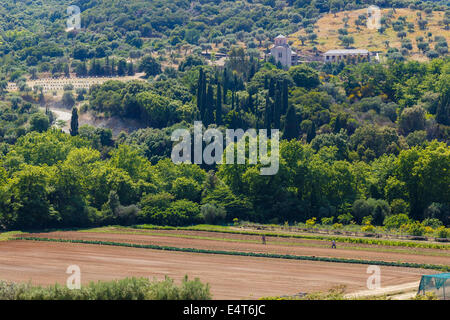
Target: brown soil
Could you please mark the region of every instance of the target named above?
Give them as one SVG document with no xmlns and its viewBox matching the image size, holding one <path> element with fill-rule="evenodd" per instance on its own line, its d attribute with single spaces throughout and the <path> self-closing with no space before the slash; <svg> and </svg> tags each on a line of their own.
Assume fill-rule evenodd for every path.
<svg viewBox="0 0 450 320">
<path fill-rule="evenodd" d="M 210 284 L 214 299 L 252 299 L 265 296 L 290 295 L 302 292 L 325 291 L 337 285 L 347 285 L 347 292 L 365 289 L 368 276 L 365 265 L 303 261 L 248 257 L 172 252 L 133 248 L 81 244 L 23 241 L 13 240 L 0 243 L 0 279 L 12 281 L 31 281 L 36 284 L 47 285 L 58 283 L 65 284 L 68 276 L 65 272 L 69 265 L 78 265 L 81 269 L 82 282 L 117 279 L 133 276 L 138 276 L 163 279 L 166 274 L 178 282 L 186 273 L 191 279 L 197 277 L 202 281 Z M 421 274 L 432 273 L 428 270 L 388 267 L 381 267 L 381 285 L 388 286 L 417 281 Z M 188 240 L 174 239 L 179 245 Z"/>
<path fill-rule="evenodd" d="M 350 249 L 350 247 L 338 243 L 338 249 L 333 249 L 331 247 L 314 247 L 310 244 L 318 244 L 322 245 L 331 243 L 322 241 L 306 241 L 302 239 L 288 238 L 282 238 L 266 237 L 267 245 L 260 244 L 261 237 L 257 236 L 206 232 L 194 232 L 190 231 L 190 236 L 205 236 L 225 239 L 223 240 L 210 240 L 190 238 L 185 238 L 169 236 L 167 232 L 150 232 L 161 234 L 159 235 L 127 234 L 84 232 L 57 232 L 37 234 L 31 236 L 39 237 L 69 239 L 84 240 L 95 240 L 157 245 L 178 247 L 183 248 L 194 248 L 214 250 L 266 253 L 287 254 L 304 256 L 333 257 L 381 261 L 396 261 L 435 264 L 450 265 L 450 256 L 438 256 L 424 255 L 419 252 L 410 249 L 404 248 L 406 252 L 392 252 L 372 251 L 364 250 L 367 246 L 361 246 L 359 250 Z M 171 231 L 170 234 L 182 234 L 187 235 L 187 231 Z M 258 243 L 238 242 L 231 241 L 236 240 L 258 241 Z M 428 249 L 428 252 L 432 251 L 438 253 L 444 251 L 437 249 Z M 379 248 L 375 245 L 370 248 Z"/>
</svg>

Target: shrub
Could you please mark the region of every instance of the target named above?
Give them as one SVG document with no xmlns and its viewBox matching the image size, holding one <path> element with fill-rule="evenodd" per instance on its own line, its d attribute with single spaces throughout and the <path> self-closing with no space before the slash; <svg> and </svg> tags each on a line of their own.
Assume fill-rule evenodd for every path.
<svg viewBox="0 0 450 320">
<path fill-rule="evenodd" d="M 226 211 L 223 207 L 219 206 L 214 205 L 216 204 L 204 204 L 201 208 L 201 216 L 207 224 L 215 224 L 225 220 L 226 216 Z"/>
<path fill-rule="evenodd" d="M 306 223 L 307 226 L 309 227 L 313 227 L 316 223 L 316 217 L 312 217 L 312 218 L 307 220 Z"/>
<path fill-rule="evenodd" d="M 362 227 L 361 230 L 364 232 L 373 232 L 375 231 L 375 227 L 369 223 L 368 223 Z"/>
<path fill-rule="evenodd" d="M 446 228 L 443 226 L 441 226 L 436 229 L 436 234 L 438 238 L 450 238 L 450 228 Z"/>
<path fill-rule="evenodd" d="M 339 223 L 344 224 L 348 224 L 352 221 L 353 217 L 350 213 L 344 213 L 346 214 L 342 214 L 337 217 L 339 222 Z"/>
<path fill-rule="evenodd" d="M 324 225 L 332 225 L 334 221 L 334 217 L 325 217 L 321 219 L 321 224 Z"/>
<path fill-rule="evenodd" d="M 336 223 L 332 225 L 332 229 L 341 229 L 343 228 L 343 224 L 341 223 Z"/>
<path fill-rule="evenodd" d="M 373 219 L 373 217 L 371 216 L 366 216 L 365 218 L 364 216 L 362 223 L 365 225 L 371 224 Z"/>
<path fill-rule="evenodd" d="M 411 300 L 438 300 L 438 298 L 435 293 L 431 292 L 428 292 L 424 294 L 426 295 L 421 295 L 419 294 L 412 298 Z"/>
<path fill-rule="evenodd" d="M 401 226 L 401 230 L 404 231 L 409 234 L 415 236 L 421 236 L 425 234 L 426 230 L 425 226 L 423 226 L 420 222 L 416 221 Z"/>
<path fill-rule="evenodd" d="M 154 210 L 151 218 L 152 222 L 161 225 L 180 226 L 185 225 L 194 224 L 201 221 L 200 209 L 198 204 L 187 200 L 179 200 L 170 204 L 168 208 L 164 210 Z"/>
<path fill-rule="evenodd" d="M 424 220 L 423 220 L 422 224 L 427 227 L 432 227 L 430 228 L 436 229 L 441 226 L 442 226 L 442 222 L 438 219 L 434 218 L 428 218 Z"/>
<path fill-rule="evenodd" d="M 409 217 L 405 214 L 394 214 L 396 215 L 392 215 L 385 218 L 384 222 L 384 226 L 389 229 L 397 229 L 401 227 L 403 225 L 407 225 L 410 221 Z"/>
<path fill-rule="evenodd" d="M 171 278 L 166 277 L 164 281 L 151 281 L 145 278 L 129 278 L 104 282 L 100 281 L 96 282 L 92 282 L 78 290 L 71 290 L 64 286 L 57 284 L 48 287 L 34 286 L 30 284 L 18 284 L 14 283 L 0 282 L 0 300 L 207 300 L 211 299 L 210 289 L 208 284 L 204 285 L 197 278 L 193 281 L 189 281 L 186 275 L 180 286 L 176 286 Z"/>
</svg>

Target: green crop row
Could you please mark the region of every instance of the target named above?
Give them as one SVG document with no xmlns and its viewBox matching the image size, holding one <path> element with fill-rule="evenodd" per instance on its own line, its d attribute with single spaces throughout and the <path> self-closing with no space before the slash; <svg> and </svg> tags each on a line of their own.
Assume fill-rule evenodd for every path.
<svg viewBox="0 0 450 320">
<path fill-rule="evenodd" d="M 394 246 L 416 248 L 439 249 L 448 250 L 450 249 L 450 245 L 435 243 L 429 243 L 406 241 L 402 241 L 382 239 L 372 239 L 336 236 L 312 235 L 288 234 L 284 233 L 270 232 L 242 231 L 226 229 L 225 227 L 219 228 L 210 228 L 206 226 L 178 227 L 157 226 L 151 225 L 137 225 L 132 227 L 137 229 L 160 230 L 176 230 L 199 231 L 214 232 L 235 234 L 248 235 L 256 235 L 260 236 L 262 235 L 285 238 L 297 238 L 309 240 L 319 240 L 330 241 L 334 240 L 338 242 L 357 244 L 382 245 L 387 246 Z"/>
<path fill-rule="evenodd" d="M 173 251 L 194 253 L 215 254 L 241 256 L 282 259 L 314 261 L 329 262 L 344 263 L 361 264 L 387 266 L 416 268 L 429 269 L 450 272 L 450 266 L 443 265 L 425 264 L 401 262 L 393 262 L 369 260 L 364 260 L 340 258 L 305 256 L 290 255 L 266 253 L 240 252 L 234 251 L 210 250 L 206 249 L 186 248 L 153 245 L 147 244 L 141 244 L 123 243 L 107 241 L 62 239 L 31 237 L 17 237 L 17 240 L 43 241 L 54 242 L 63 242 L 70 243 L 89 244 L 113 246 L 152 249 L 156 250 Z"/>
</svg>

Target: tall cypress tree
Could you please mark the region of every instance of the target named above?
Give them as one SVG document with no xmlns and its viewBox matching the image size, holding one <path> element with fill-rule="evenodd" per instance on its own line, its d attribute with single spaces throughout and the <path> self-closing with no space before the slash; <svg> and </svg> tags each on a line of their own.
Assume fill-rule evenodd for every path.
<svg viewBox="0 0 450 320">
<path fill-rule="evenodd" d="M 216 107 L 216 123 L 217 125 L 221 125 L 222 123 L 222 95 L 220 82 L 218 82 L 217 87 Z"/>
<path fill-rule="evenodd" d="M 200 114 L 200 119 L 202 118 L 204 110 L 203 109 L 202 103 L 203 101 L 202 97 L 203 91 L 203 70 L 201 67 L 199 70 L 199 76 L 197 86 L 197 108 Z"/>
<path fill-rule="evenodd" d="M 288 82 L 286 79 L 283 81 L 282 92 L 282 114 L 286 114 L 286 113 L 288 109 Z"/>
<path fill-rule="evenodd" d="M 133 76 L 135 75 L 135 71 L 133 62 L 131 62 L 128 64 L 128 68 L 127 72 L 129 76 Z"/>
<path fill-rule="evenodd" d="M 299 135 L 299 124 L 295 109 L 293 106 L 290 106 L 287 111 L 284 130 L 283 137 L 283 138 L 287 140 L 298 139 Z"/>
<path fill-rule="evenodd" d="M 202 110 L 201 111 L 202 121 L 206 120 L 204 118 L 205 115 L 208 102 L 207 91 L 207 86 L 206 75 L 203 71 L 202 78 L 202 87 L 201 102 L 201 106 Z"/>
<path fill-rule="evenodd" d="M 270 136 L 271 128 L 272 116 L 271 118 L 272 111 L 271 113 L 272 105 L 271 100 L 269 96 L 269 95 L 266 96 L 265 113 L 265 128 L 267 129 L 267 133 L 269 137 Z"/>
<path fill-rule="evenodd" d="M 224 68 L 223 81 L 223 103 L 226 104 L 227 104 L 227 97 L 228 91 L 230 87 L 230 83 L 229 76 L 227 68 Z"/>
<path fill-rule="evenodd" d="M 253 98 L 250 92 L 249 95 L 247 109 L 252 113 L 254 113 L 254 107 Z"/>
<path fill-rule="evenodd" d="M 274 98 L 275 94 L 275 82 L 273 78 L 271 78 L 269 82 L 269 97 Z"/>
<path fill-rule="evenodd" d="M 77 136 L 78 134 L 78 126 L 79 128 L 78 119 L 78 115 L 77 108 L 74 107 L 72 110 L 72 115 L 71 119 L 70 132 L 71 136 Z"/>
<path fill-rule="evenodd" d="M 282 109 L 282 95 L 280 85 L 278 84 L 276 89 L 275 96 L 275 100 L 273 108 L 273 123 L 274 129 L 280 129 L 281 107 Z"/>
<path fill-rule="evenodd" d="M 307 133 L 307 142 L 309 143 L 315 138 L 316 134 L 316 126 L 314 122 L 315 121 L 312 121 L 312 125 L 310 129 Z"/>
<path fill-rule="evenodd" d="M 231 108 L 233 111 L 235 108 L 235 95 L 234 91 L 232 91 L 232 95 Z"/>
<path fill-rule="evenodd" d="M 204 118 L 205 126 L 207 126 L 213 123 L 214 121 L 214 108 L 215 110 L 214 103 L 214 95 L 213 88 L 211 84 L 209 84 L 207 90 L 207 95 L 205 110 L 205 114 Z"/>
</svg>

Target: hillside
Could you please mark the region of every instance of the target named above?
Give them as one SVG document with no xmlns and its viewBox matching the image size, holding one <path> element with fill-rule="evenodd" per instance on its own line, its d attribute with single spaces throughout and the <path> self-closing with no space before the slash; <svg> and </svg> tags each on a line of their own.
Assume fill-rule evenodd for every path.
<svg viewBox="0 0 450 320">
<path fill-rule="evenodd" d="M 319 52 L 324 52 L 328 50 L 346 47 L 340 39 L 339 29 L 347 30 L 349 36 L 353 37 L 354 41 L 349 47 L 365 49 L 386 53 L 389 48 L 396 48 L 400 50 L 402 47 L 402 40 L 397 33 L 402 31 L 406 33 L 403 38 L 403 42 L 408 38 L 411 42 L 412 48 L 408 53 L 410 58 L 417 60 L 424 60 L 427 53 L 418 48 L 417 37 L 423 37 L 423 42 L 429 43 L 429 50 L 433 49 L 436 43 L 435 38 L 437 36 L 445 37 L 447 44 L 450 40 L 450 29 L 446 29 L 443 22 L 445 14 L 445 11 L 433 11 L 428 14 L 420 10 L 415 10 L 404 8 L 400 9 L 396 9 L 394 14 L 391 9 L 382 9 L 381 12 L 386 22 L 383 26 L 385 29 L 382 33 L 375 29 L 368 29 L 365 22 L 358 19 L 360 15 L 366 15 L 366 9 L 324 14 L 314 25 L 314 32 L 318 37 L 315 41 L 307 40 L 303 44 L 299 38 L 308 36 L 307 29 L 302 29 L 290 35 L 289 38 L 298 49 L 303 50 L 312 50 L 315 46 Z M 421 14 L 424 20 L 428 21 L 426 28 L 422 31 L 419 25 L 419 14 Z M 346 17 L 348 18 L 347 27 L 344 21 Z M 362 21 L 358 26 L 358 21 Z"/>
</svg>

